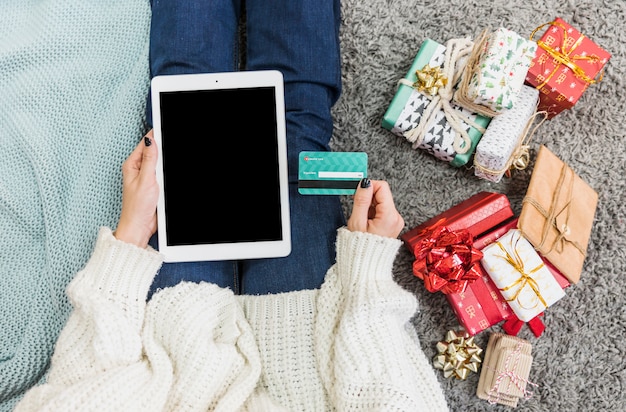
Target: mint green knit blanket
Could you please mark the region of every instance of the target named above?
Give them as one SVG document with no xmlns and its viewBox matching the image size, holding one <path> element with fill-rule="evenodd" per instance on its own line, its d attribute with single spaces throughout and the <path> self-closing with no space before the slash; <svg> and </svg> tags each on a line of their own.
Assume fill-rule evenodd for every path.
<svg viewBox="0 0 626 412">
<path fill-rule="evenodd" d="M 121 165 L 145 130 L 145 108 L 149 82 L 148 55 L 150 11 L 149 0 L 22 0 L 0 2 L 0 411 L 10 411 L 26 390 L 44 380 L 56 339 L 71 310 L 65 295 L 65 288 L 76 272 L 85 264 L 91 253 L 99 226 L 115 226 L 121 206 Z"/>
</svg>

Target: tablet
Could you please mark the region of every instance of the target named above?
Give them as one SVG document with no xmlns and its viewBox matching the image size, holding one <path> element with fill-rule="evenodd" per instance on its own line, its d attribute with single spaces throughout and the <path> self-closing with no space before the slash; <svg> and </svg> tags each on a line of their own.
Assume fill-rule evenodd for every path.
<svg viewBox="0 0 626 412">
<path fill-rule="evenodd" d="M 291 248 L 283 76 L 278 70 L 156 76 L 151 80 L 151 90 L 154 138 L 159 150 L 157 177 L 160 187 L 160 195 L 157 208 L 158 226 L 158 247 L 166 262 L 180 262 L 284 257 L 290 253 Z"/>
</svg>

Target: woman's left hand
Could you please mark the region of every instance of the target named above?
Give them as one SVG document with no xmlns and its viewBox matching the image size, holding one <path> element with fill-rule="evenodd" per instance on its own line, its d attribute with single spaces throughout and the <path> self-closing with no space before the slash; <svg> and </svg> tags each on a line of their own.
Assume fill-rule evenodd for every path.
<svg viewBox="0 0 626 412">
<path fill-rule="evenodd" d="M 156 165 L 158 153 L 156 146 L 153 140 L 153 133 L 151 129 L 146 135 L 122 165 L 123 181 L 122 208 L 119 223 L 114 234 L 117 239 L 145 248 L 151 236 L 156 232 L 157 226 L 156 210 L 159 193 L 159 188 L 156 178 Z"/>
</svg>

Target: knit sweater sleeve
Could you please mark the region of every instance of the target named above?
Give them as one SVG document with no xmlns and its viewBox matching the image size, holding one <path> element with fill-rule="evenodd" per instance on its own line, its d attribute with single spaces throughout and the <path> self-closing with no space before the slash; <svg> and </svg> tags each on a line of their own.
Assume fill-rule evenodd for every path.
<svg viewBox="0 0 626 412">
<path fill-rule="evenodd" d="M 432 366 L 421 349 L 414 333 L 410 333 L 410 320 L 418 308 L 415 297 L 395 283 L 392 276 L 392 266 L 401 242 L 397 240 L 364 233 L 353 232 L 341 227 L 338 232 L 337 245 L 337 262 L 328 272 L 318 298 L 318 312 L 316 322 L 316 353 L 319 369 L 327 392 L 336 409 L 341 411 L 372 410 L 416 411 L 443 411 L 448 410 L 444 396 Z"/>
<path fill-rule="evenodd" d="M 103 382 L 102 375 L 110 374 L 112 379 L 117 371 L 129 371 L 136 363 L 138 375 L 148 376 L 140 371 L 143 354 L 141 332 L 146 304 L 147 293 L 153 277 L 162 263 L 161 256 L 152 249 L 142 249 L 115 239 L 110 229 L 101 228 L 92 256 L 85 266 L 75 277 L 68 287 L 67 292 L 73 310 L 57 341 L 48 378 L 45 384 L 31 389 L 17 406 L 16 411 L 45 410 L 56 410 L 63 405 L 64 410 L 71 410 L 70 405 L 74 405 L 79 409 L 81 396 L 111 396 L 97 390 L 95 381 Z M 136 384 L 143 385 L 142 379 L 137 379 Z"/>
</svg>

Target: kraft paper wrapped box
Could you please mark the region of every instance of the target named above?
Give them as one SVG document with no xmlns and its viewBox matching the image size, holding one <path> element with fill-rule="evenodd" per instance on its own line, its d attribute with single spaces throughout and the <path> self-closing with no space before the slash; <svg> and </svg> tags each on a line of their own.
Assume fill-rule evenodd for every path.
<svg viewBox="0 0 626 412">
<path fill-rule="evenodd" d="M 566 164 L 542 144 L 538 151 L 526 194 L 523 200 L 518 223 L 518 227 L 526 238 L 542 256 L 549 260 L 570 282 L 576 284 L 580 280 L 598 201 L 598 193 L 584 181 Z"/>
<path fill-rule="evenodd" d="M 540 100 L 539 111 L 548 111 L 548 118 L 552 118 L 564 110 L 571 109 L 578 101 L 589 85 L 593 84 L 601 80 L 602 72 L 612 55 L 562 19 L 557 17 L 554 21 L 538 26 L 531 35 L 531 40 L 536 33 L 544 27 L 549 26 L 541 38 L 537 40 L 538 48 L 527 74 L 526 83 L 540 90 Z"/>
<path fill-rule="evenodd" d="M 511 167 L 524 168 L 525 164 L 515 164 L 525 160 L 518 157 L 524 156 L 523 150 L 527 140 L 532 134 L 530 127 L 535 119 L 539 95 L 536 89 L 526 85 L 522 85 L 515 106 L 492 119 L 476 148 L 474 158 L 474 173 L 477 177 L 497 183 Z"/>
<path fill-rule="evenodd" d="M 482 265 L 509 304 L 513 311 L 521 321 L 527 322 L 534 318 L 565 296 L 565 293 L 546 266 L 532 245 L 522 235 L 518 229 L 512 229 L 496 241 L 483 249 Z"/>
<path fill-rule="evenodd" d="M 532 396 L 532 392 L 529 387 L 538 386 L 528 380 L 533 361 L 532 352 L 532 344 L 526 340 L 499 333 L 492 333 L 489 338 L 479 379 L 476 393 L 479 398 L 486 400 L 493 404 L 501 404 L 516 408 L 520 398 L 528 398 Z"/>
<path fill-rule="evenodd" d="M 475 41 L 475 47 L 464 70 L 463 76 L 453 98 L 456 102 L 467 109 L 486 116 L 493 117 L 513 108 L 523 85 L 529 68 L 537 49 L 537 42 L 524 38 L 515 32 L 504 27 L 500 27 L 493 32 L 483 31 Z"/>
<path fill-rule="evenodd" d="M 459 51 L 460 48 L 470 53 L 474 43 L 467 39 L 451 39 L 444 45 L 427 38 L 421 45 L 408 72 L 400 82 L 398 89 L 383 117 L 382 126 L 396 135 L 408 139 L 414 149 L 422 149 L 455 167 L 460 167 L 468 163 L 481 136 L 490 119 L 487 117 L 475 114 L 451 102 L 453 91 L 451 90 L 456 80 L 455 76 L 460 76 L 464 62 L 463 58 L 456 60 L 446 68 L 444 64 L 447 58 L 451 61 L 450 55 Z M 422 79 L 427 78 L 423 88 L 419 86 L 418 70 Z M 433 83 L 431 88 L 426 85 L 429 81 Z"/>
<path fill-rule="evenodd" d="M 468 284 L 482 277 L 478 262 L 483 255 L 472 246 L 474 238 L 513 216 L 509 200 L 504 194 L 489 192 L 479 192 L 438 215 L 402 234 L 401 239 L 409 250 L 415 257 L 413 264 L 413 274 L 423 280 L 430 293 L 440 291 L 445 294 L 463 292 Z"/>
</svg>

